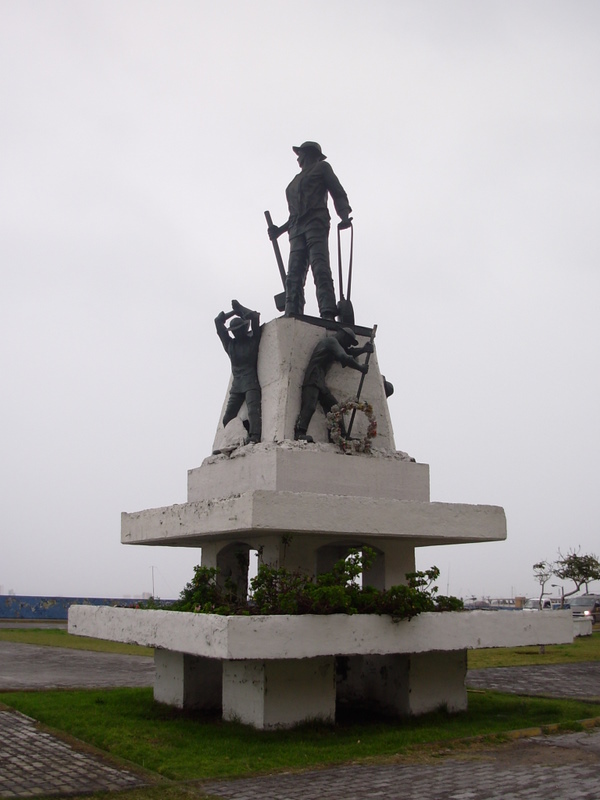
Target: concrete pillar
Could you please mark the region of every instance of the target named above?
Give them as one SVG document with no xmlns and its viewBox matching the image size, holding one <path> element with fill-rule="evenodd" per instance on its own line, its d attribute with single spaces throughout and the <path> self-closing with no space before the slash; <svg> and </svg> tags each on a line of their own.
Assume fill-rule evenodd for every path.
<svg viewBox="0 0 600 800">
<path fill-rule="evenodd" d="M 391 588 L 392 586 L 406 584 L 406 574 L 415 571 L 415 551 L 414 544 L 403 541 L 388 540 L 384 542 L 378 542 L 379 546 L 384 551 L 385 579 L 385 589 Z"/>
<path fill-rule="evenodd" d="M 201 553 L 201 567 L 216 568 L 217 566 L 217 556 L 219 548 L 222 546 L 222 542 L 208 542 L 202 544 Z"/>
<path fill-rule="evenodd" d="M 362 577 L 362 587 L 370 586 L 382 592 L 386 588 L 385 583 L 385 578 L 386 560 L 385 553 L 378 549 L 372 548 L 376 550 L 376 554 L 373 563 L 369 569 L 364 570 Z"/>
<path fill-rule="evenodd" d="M 288 728 L 313 719 L 331 722 L 335 721 L 335 683 L 334 656 L 301 659 L 257 661 L 225 661 L 223 667 L 223 719 L 236 720 L 260 729 Z"/>
<path fill-rule="evenodd" d="M 337 680 L 337 700 L 340 705 L 356 709 L 364 709 L 390 716 L 409 716 L 409 675 L 410 657 L 404 654 L 390 654 L 388 655 L 378 655 L 338 657 L 336 666 Z"/>
<path fill-rule="evenodd" d="M 465 681 L 467 669 L 467 655 L 466 650 L 444 652 L 434 651 L 410 655 L 410 710 L 410 714 L 414 716 L 444 708 L 449 712 L 466 711 L 468 705 Z"/>
<path fill-rule="evenodd" d="M 236 595 L 244 600 L 247 596 L 250 546 L 243 542 L 233 542 L 223 547 L 218 551 L 216 561 L 217 567 L 219 571 L 217 575 L 217 581 L 218 585 L 224 588 L 227 581 L 231 581 L 236 588 Z"/>
<path fill-rule="evenodd" d="M 369 709 L 390 716 L 415 716 L 444 708 L 451 712 L 464 711 L 467 707 L 467 697 L 465 683 L 467 664 L 465 650 L 445 652 L 430 652 L 407 655 L 399 654 L 337 657 L 337 702 L 348 707 Z"/>
<path fill-rule="evenodd" d="M 331 571 L 335 563 L 345 557 L 350 549 L 350 545 L 344 544 L 328 544 L 317 549 L 316 556 L 316 574 L 319 575 Z"/>
<path fill-rule="evenodd" d="M 186 708 L 202 710 L 220 710 L 222 705 L 222 663 L 218 660 L 159 649 L 155 649 L 154 658 L 155 667 L 154 700 L 180 708 Z"/>
</svg>

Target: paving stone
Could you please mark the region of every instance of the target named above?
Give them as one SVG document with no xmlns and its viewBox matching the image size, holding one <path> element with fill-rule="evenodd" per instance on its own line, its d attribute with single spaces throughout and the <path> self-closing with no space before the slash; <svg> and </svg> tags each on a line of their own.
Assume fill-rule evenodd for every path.
<svg viewBox="0 0 600 800">
<path fill-rule="evenodd" d="M 111 766 L 96 756 L 77 752 L 72 746 L 41 730 L 35 721 L 15 711 L 0 711 L 0 798 L 24 798 L 44 794 L 64 795 L 68 794 L 130 788 L 145 785 L 144 781 L 132 772 Z M 35 753 L 35 762 L 28 761 L 28 753 Z"/>
</svg>

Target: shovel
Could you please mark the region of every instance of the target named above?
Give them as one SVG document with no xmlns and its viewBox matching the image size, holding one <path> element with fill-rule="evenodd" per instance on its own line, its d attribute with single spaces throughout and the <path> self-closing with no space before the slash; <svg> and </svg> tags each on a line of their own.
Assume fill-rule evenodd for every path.
<svg viewBox="0 0 600 800">
<path fill-rule="evenodd" d="M 353 307 L 350 299 L 351 289 L 353 258 L 353 227 L 351 222 L 348 227 L 350 228 L 350 251 L 348 277 L 347 292 L 347 297 L 344 296 L 342 269 L 341 240 L 341 229 L 339 224 L 337 230 L 338 266 L 338 275 L 340 291 L 340 299 L 337 304 L 337 311 L 338 321 L 343 324 L 353 326 L 355 322 Z"/>
<path fill-rule="evenodd" d="M 356 409 L 353 409 L 347 431 L 346 439 L 350 439 L 350 437 L 356 414 Z M 359 402 L 366 375 L 366 373 L 362 373 L 356 397 L 356 401 Z M 374 325 L 371 332 L 370 343 L 374 345 L 374 342 L 377 330 L 377 325 Z M 369 351 L 366 355 L 365 364 L 368 367 L 371 355 Z"/>
<path fill-rule="evenodd" d="M 286 273 L 277 239 L 272 239 L 272 243 L 284 290 L 282 293 L 278 293 L 274 297 L 275 304 L 278 311 L 285 312 L 286 294 L 285 290 L 286 286 Z M 270 212 L 267 209 L 264 214 L 268 227 L 272 227 L 273 223 Z"/>
</svg>

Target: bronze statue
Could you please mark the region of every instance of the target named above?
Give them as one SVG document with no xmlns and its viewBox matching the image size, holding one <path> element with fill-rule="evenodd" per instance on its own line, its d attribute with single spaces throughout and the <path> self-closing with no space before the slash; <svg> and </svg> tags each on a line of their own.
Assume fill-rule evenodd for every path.
<svg viewBox="0 0 600 800">
<path fill-rule="evenodd" d="M 248 420 L 243 423 L 249 433 L 245 443 L 258 443 L 261 439 L 261 389 L 257 373 L 257 363 L 261 333 L 259 313 L 243 307 L 238 301 L 232 300 L 232 311 L 226 313 L 221 311 L 215 319 L 217 333 L 231 361 L 233 379 L 223 421 L 224 427 L 236 417 L 244 401 L 246 401 L 248 412 Z M 231 317 L 235 317 L 227 328 L 224 322 Z"/>
<path fill-rule="evenodd" d="M 344 367 L 349 367 L 358 371 L 365 375 L 368 371 L 368 364 L 360 364 L 355 358 L 361 354 L 373 352 L 373 345 L 370 341 L 362 347 L 355 347 L 359 344 L 350 328 L 344 327 L 331 336 L 321 339 L 314 349 L 305 372 L 302 388 L 301 410 L 296 423 L 294 434 L 294 439 L 312 442 L 313 438 L 307 435 L 307 429 L 319 402 L 326 414 L 338 401 L 325 383 L 325 375 L 334 362 L 340 363 Z M 342 435 L 346 435 L 342 421 Z"/>
<path fill-rule="evenodd" d="M 268 229 L 270 239 L 275 240 L 284 232 L 289 231 L 290 250 L 286 283 L 285 315 L 303 314 L 305 301 L 304 288 L 309 266 L 312 270 L 315 283 L 320 316 L 325 319 L 336 319 L 337 306 L 330 264 L 328 243 L 330 216 L 327 206 L 328 193 L 332 197 L 336 211 L 341 220 L 339 227 L 343 229 L 351 226 L 351 210 L 346 193 L 321 150 L 321 146 L 317 142 L 307 141 L 292 148 L 297 155 L 301 171 L 287 187 L 286 193 L 290 214 L 289 219 L 280 227 L 273 225 Z"/>
</svg>

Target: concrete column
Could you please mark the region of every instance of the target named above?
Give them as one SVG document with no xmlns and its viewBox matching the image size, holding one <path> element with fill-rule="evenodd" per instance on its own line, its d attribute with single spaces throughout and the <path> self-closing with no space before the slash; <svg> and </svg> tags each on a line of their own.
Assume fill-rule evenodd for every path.
<svg viewBox="0 0 600 800">
<path fill-rule="evenodd" d="M 202 710 L 220 710 L 222 703 L 222 663 L 218 660 L 159 649 L 155 649 L 154 659 L 155 665 L 154 700 L 180 708 L 186 708 Z"/>
<path fill-rule="evenodd" d="M 379 540 L 378 545 L 384 552 L 385 578 L 385 589 L 389 589 L 392 586 L 397 585 L 406 584 L 406 574 L 415 571 L 415 551 L 414 544 L 403 541 L 386 540 L 385 543 Z"/>
<path fill-rule="evenodd" d="M 350 546 L 346 544 L 328 544 L 317 549 L 316 556 L 316 574 L 319 575 L 331 571 L 336 562 L 344 558 L 348 553 Z"/>
<path fill-rule="evenodd" d="M 415 716 L 444 708 L 449 712 L 466 711 L 468 703 L 465 682 L 467 667 L 467 650 L 459 650 L 446 652 L 432 651 L 410 655 L 410 666 L 409 711 L 411 715 Z"/>
<path fill-rule="evenodd" d="M 222 542 L 207 542 L 202 544 L 201 551 L 201 566 L 209 568 L 217 568 L 217 557 L 218 549 L 222 546 Z"/>
<path fill-rule="evenodd" d="M 466 650 L 459 651 L 419 653 L 410 655 L 399 654 L 337 657 L 337 699 L 340 704 L 359 709 L 364 708 L 391 716 L 415 716 L 444 708 L 451 712 L 464 711 L 467 707 L 467 698 L 465 682 L 467 664 L 466 659 Z"/>
<path fill-rule="evenodd" d="M 409 672 L 410 660 L 408 655 L 402 654 L 338 657 L 336 666 L 337 678 L 337 699 L 340 704 L 351 708 L 375 711 L 388 716 L 407 716 L 409 712 Z"/>
<path fill-rule="evenodd" d="M 227 580 L 231 581 L 235 585 L 237 596 L 243 599 L 247 598 L 249 562 L 249 554 L 250 546 L 243 542 L 233 542 L 221 548 L 217 554 L 217 567 L 219 571 L 217 575 L 217 583 L 224 588 Z"/>
<path fill-rule="evenodd" d="M 236 720 L 260 729 L 288 728 L 309 720 L 318 719 L 332 723 L 335 718 L 335 683 L 334 656 L 303 659 L 258 661 L 225 661 L 223 667 L 223 719 Z"/>
</svg>

